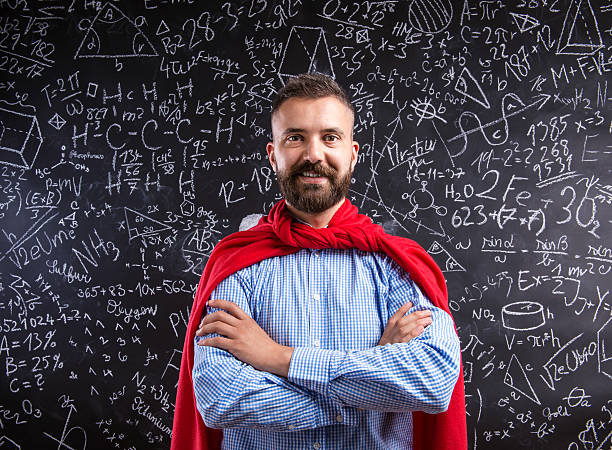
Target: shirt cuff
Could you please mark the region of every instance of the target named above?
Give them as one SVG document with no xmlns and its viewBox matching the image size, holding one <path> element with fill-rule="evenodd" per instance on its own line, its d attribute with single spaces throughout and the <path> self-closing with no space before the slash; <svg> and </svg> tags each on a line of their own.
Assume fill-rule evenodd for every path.
<svg viewBox="0 0 612 450">
<path fill-rule="evenodd" d="M 332 350 L 312 348 L 313 347 L 295 347 L 291 358 L 288 375 L 288 380 L 293 383 L 315 392 L 317 392 L 325 396 L 329 395 L 330 382 L 344 356 L 344 352 Z"/>
</svg>

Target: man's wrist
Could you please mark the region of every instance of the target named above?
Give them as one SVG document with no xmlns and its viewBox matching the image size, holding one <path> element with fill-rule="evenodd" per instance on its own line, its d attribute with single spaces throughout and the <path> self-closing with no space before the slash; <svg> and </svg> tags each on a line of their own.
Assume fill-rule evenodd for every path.
<svg viewBox="0 0 612 450">
<path fill-rule="evenodd" d="M 270 355 L 269 367 L 265 370 L 271 373 L 285 378 L 288 376 L 291 359 L 294 349 L 290 347 L 279 345 L 277 350 Z"/>
</svg>

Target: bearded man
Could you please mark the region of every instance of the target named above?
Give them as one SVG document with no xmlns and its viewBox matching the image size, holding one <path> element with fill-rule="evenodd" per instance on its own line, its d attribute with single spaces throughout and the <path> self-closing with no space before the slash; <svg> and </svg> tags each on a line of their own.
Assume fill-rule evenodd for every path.
<svg viewBox="0 0 612 450">
<path fill-rule="evenodd" d="M 346 199 L 360 147 L 353 139 L 354 110 L 346 93 L 331 77 L 315 74 L 306 74 L 291 78 L 277 94 L 272 107 L 271 120 L 273 141 L 267 144 L 266 151 L 284 197 L 254 228 L 225 237 L 213 251 L 200 281 L 187 330 L 175 410 L 172 449 L 391 449 L 467 449 L 465 407 L 459 342 L 448 307 L 446 286 L 442 273 L 430 256 L 415 241 L 387 234 Z"/>
</svg>

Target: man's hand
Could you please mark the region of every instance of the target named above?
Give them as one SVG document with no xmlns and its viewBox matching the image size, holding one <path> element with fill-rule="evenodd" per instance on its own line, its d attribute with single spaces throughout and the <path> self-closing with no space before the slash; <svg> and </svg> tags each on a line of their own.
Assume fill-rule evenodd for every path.
<svg viewBox="0 0 612 450">
<path fill-rule="evenodd" d="M 236 304 L 227 300 L 209 300 L 208 305 L 219 310 L 204 317 L 196 334 L 198 336 L 215 333 L 221 336 L 206 338 L 199 341 L 197 345 L 210 346 L 230 352 L 234 357 L 256 369 L 269 372 L 280 376 L 287 377 L 293 348 L 280 345 L 270 338 L 258 324 Z"/>
<path fill-rule="evenodd" d="M 412 307 L 412 303 L 408 302 L 400 307 L 394 315 L 389 319 L 382 336 L 377 345 L 384 345 L 388 343 L 394 344 L 395 343 L 408 342 L 415 337 L 419 336 L 423 332 L 425 327 L 432 323 L 431 314 L 431 310 L 419 310 L 405 316 L 406 312 Z"/>
</svg>

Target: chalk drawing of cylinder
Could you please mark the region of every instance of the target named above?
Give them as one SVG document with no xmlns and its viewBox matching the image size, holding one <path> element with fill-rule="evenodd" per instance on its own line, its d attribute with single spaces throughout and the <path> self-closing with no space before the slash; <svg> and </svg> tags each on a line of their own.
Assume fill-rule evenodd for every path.
<svg viewBox="0 0 612 450">
<path fill-rule="evenodd" d="M 4 163 L 13 166 L 28 169 L 31 167 L 35 160 L 43 140 L 36 116 L 5 108 L 0 107 L 0 164 Z"/>
<path fill-rule="evenodd" d="M 517 331 L 527 331 L 536 329 L 545 324 L 545 319 L 543 307 L 540 303 L 528 301 L 521 301 L 505 305 L 502 309 L 502 323 L 505 328 Z"/>
</svg>

